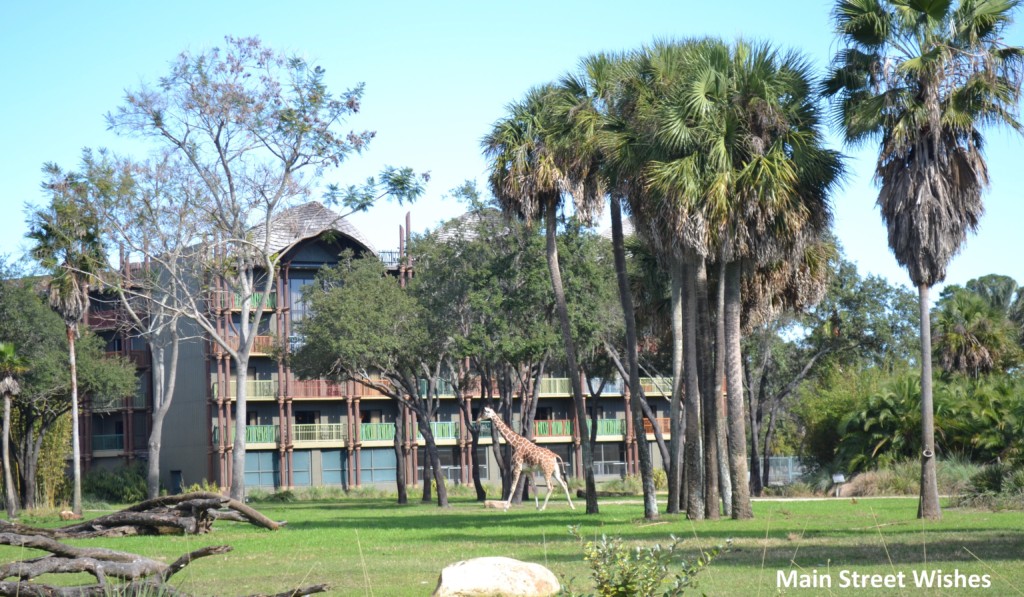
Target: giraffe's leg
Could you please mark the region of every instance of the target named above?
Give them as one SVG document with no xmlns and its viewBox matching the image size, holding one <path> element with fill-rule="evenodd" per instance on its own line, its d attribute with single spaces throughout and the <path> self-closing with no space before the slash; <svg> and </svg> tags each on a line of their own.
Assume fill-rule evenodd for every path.
<svg viewBox="0 0 1024 597">
<path fill-rule="evenodd" d="M 536 475 L 534 471 L 531 471 L 530 477 L 532 482 L 533 487 L 533 491 L 535 498 L 535 506 L 538 510 L 542 510 L 539 503 L 539 489 L 536 482 Z"/>
<path fill-rule="evenodd" d="M 513 469 L 513 478 L 510 487 L 508 498 L 505 504 L 504 511 L 507 511 L 510 506 L 511 499 L 513 498 L 522 470 L 523 463 L 519 460 L 513 459 L 512 465 Z"/>
<path fill-rule="evenodd" d="M 570 508 L 574 510 L 575 509 L 570 496 L 569 490 L 566 483 L 562 478 L 561 474 L 558 468 L 556 467 L 553 473 L 553 475 L 558 481 L 562 487 L 565 492 Z M 549 496 L 550 494 L 550 488 L 549 490 Z M 550 479 L 549 484 L 550 486 Z"/>
<path fill-rule="evenodd" d="M 552 490 L 552 484 L 551 480 L 552 478 L 552 474 L 549 470 L 544 472 L 547 486 L 547 490 L 544 505 L 538 509 L 543 511 L 546 507 L 548 503 Z"/>
</svg>

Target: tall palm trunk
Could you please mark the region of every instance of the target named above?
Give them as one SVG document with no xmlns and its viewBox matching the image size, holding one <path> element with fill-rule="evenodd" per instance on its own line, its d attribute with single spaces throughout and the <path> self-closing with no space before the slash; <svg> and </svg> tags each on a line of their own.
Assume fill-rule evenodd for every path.
<svg viewBox="0 0 1024 597">
<path fill-rule="evenodd" d="M 2 437 L 2 452 L 6 509 L 9 520 L 15 518 L 17 514 L 17 501 L 16 494 L 14 490 L 13 477 L 11 470 L 10 447 L 11 392 L 4 392 L 3 422 Z"/>
<path fill-rule="evenodd" d="M 715 328 L 712 324 L 712 309 L 710 305 L 706 264 L 702 264 L 698 271 L 697 281 L 697 298 L 698 304 L 701 387 L 702 402 L 701 407 L 703 439 L 704 493 L 705 517 L 715 520 L 719 519 L 718 460 L 716 390 L 720 382 L 715 380 L 716 365 L 715 358 L 716 349 L 714 332 Z"/>
<path fill-rule="evenodd" d="M 621 203 L 618 197 L 613 196 L 611 200 L 611 215 L 613 252 L 620 299 L 624 316 L 627 358 L 629 370 L 629 382 L 632 416 L 636 433 L 644 498 L 644 519 L 655 519 L 659 517 L 653 477 L 653 464 L 649 446 L 643 429 L 641 408 L 637 337 L 634 306 L 627 276 L 623 233 L 621 217 Z"/>
<path fill-rule="evenodd" d="M 71 380 L 72 420 L 73 464 L 73 501 L 72 508 L 74 513 L 80 515 L 82 511 L 81 472 L 81 456 L 79 422 L 78 386 L 77 379 L 77 369 L 75 347 L 76 326 L 69 324 L 66 328 L 69 347 L 69 360 Z"/>
<path fill-rule="evenodd" d="M 932 383 L 932 361 L 929 301 L 929 287 L 922 283 L 919 288 L 921 356 L 921 402 L 922 448 L 921 489 L 918 517 L 935 520 L 941 519 L 942 515 L 938 495 L 934 437 L 934 413 Z"/>
<path fill-rule="evenodd" d="M 692 520 L 703 520 L 705 512 L 703 493 L 703 465 L 701 456 L 700 397 L 700 369 L 698 363 L 698 352 L 699 348 L 697 340 L 698 325 L 697 308 L 697 267 L 703 268 L 703 259 L 691 254 L 686 260 L 684 306 L 684 332 L 685 418 L 685 454 L 686 514 Z"/>
<path fill-rule="evenodd" d="M 725 343 L 727 404 L 729 425 L 728 446 L 732 487 L 732 519 L 746 519 L 753 518 L 748 481 L 747 443 L 744 408 L 741 338 L 741 264 L 734 261 L 726 265 L 725 272 L 724 323 Z"/>
<path fill-rule="evenodd" d="M 569 377 L 572 385 L 577 424 L 584 426 L 587 416 L 575 347 L 561 275 L 556 241 L 557 231 L 557 203 L 549 199 L 546 203 L 546 253 L 556 305 L 556 310 L 564 343 Z M 586 490 L 586 514 L 597 514 L 599 510 L 596 495 L 596 484 L 593 471 L 593 455 L 588 442 L 581 442 Z"/>
<path fill-rule="evenodd" d="M 670 402 L 670 431 L 668 479 L 668 503 L 667 512 L 678 513 L 683 504 L 682 467 L 683 453 L 683 423 L 682 408 L 684 377 L 684 345 L 683 299 L 684 267 L 682 262 L 674 252 L 670 258 L 672 349 L 672 367 L 673 375 L 672 394 Z"/>
<path fill-rule="evenodd" d="M 725 339 L 724 316 L 725 262 L 724 257 L 719 264 L 719 274 L 716 295 L 716 311 L 715 326 L 716 330 L 715 371 L 714 393 L 716 417 L 716 441 L 718 448 L 718 456 L 719 486 L 723 513 L 727 516 L 731 516 L 732 508 L 732 489 L 729 465 L 729 453 L 727 441 L 728 435 L 724 385 L 725 371 Z"/>
</svg>

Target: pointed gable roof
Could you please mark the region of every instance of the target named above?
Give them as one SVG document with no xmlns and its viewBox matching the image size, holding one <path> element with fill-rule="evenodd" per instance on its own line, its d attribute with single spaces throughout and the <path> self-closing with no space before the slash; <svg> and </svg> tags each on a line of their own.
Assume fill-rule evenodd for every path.
<svg viewBox="0 0 1024 597">
<path fill-rule="evenodd" d="M 278 252 L 294 246 L 303 240 L 314 238 L 327 231 L 334 231 L 349 237 L 364 247 L 376 256 L 378 252 L 366 238 L 346 219 L 317 201 L 313 201 L 281 211 L 272 221 L 269 236 L 269 251 Z M 264 227 L 261 223 L 253 229 L 253 238 L 261 238 L 264 233 Z"/>
</svg>

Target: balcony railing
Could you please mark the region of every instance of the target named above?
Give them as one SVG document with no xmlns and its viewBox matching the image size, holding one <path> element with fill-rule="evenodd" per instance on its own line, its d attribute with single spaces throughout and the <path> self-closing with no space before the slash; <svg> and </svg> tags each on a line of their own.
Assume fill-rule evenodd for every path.
<svg viewBox="0 0 1024 597">
<path fill-rule="evenodd" d="M 291 397 L 306 398 L 335 398 L 345 396 L 346 394 L 344 385 L 325 380 L 296 380 L 289 382 L 288 392 Z"/>
<path fill-rule="evenodd" d="M 534 421 L 534 437 L 558 437 L 571 436 L 573 432 L 572 420 L 541 420 L 539 421 Z"/>
<path fill-rule="evenodd" d="M 213 299 L 214 305 L 221 309 L 240 310 L 245 301 L 245 297 L 238 293 L 220 292 L 215 292 Z M 265 293 L 255 292 L 249 297 L 249 304 L 250 308 L 255 309 L 262 299 Z M 271 292 L 267 297 L 265 304 L 265 309 L 275 309 L 277 305 L 277 296 L 276 292 Z"/>
<path fill-rule="evenodd" d="M 277 443 L 280 439 L 280 429 L 278 425 L 248 425 L 246 428 L 246 444 L 267 443 Z M 213 444 L 219 443 L 219 428 L 213 427 Z M 234 426 L 231 426 L 228 431 L 228 443 L 233 442 L 234 436 Z"/>
<path fill-rule="evenodd" d="M 540 395 L 549 395 L 572 396 L 571 384 L 569 378 L 542 378 L 540 381 L 540 387 L 539 391 Z"/>
<path fill-rule="evenodd" d="M 597 424 L 597 436 L 614 436 L 625 435 L 625 419 L 598 419 Z M 588 433 L 591 427 L 591 420 L 588 418 L 587 425 Z"/>
<path fill-rule="evenodd" d="M 92 435 L 92 447 L 94 451 L 109 451 L 124 450 L 124 434 L 112 434 L 110 435 Z"/>
<path fill-rule="evenodd" d="M 360 427 L 360 437 L 361 441 L 390 441 L 394 439 L 395 431 L 395 423 L 362 423 Z"/>
<path fill-rule="evenodd" d="M 641 377 L 640 382 L 644 392 L 648 395 L 656 395 L 671 396 L 673 377 Z"/>
<path fill-rule="evenodd" d="M 437 440 L 449 440 L 458 439 L 460 426 L 458 422 L 431 422 L 430 427 L 436 441 Z M 422 435 L 417 432 L 417 438 L 422 440 L 423 439 Z"/>
<path fill-rule="evenodd" d="M 273 399 L 277 397 L 278 391 L 278 381 L 274 380 L 246 380 L 245 387 L 246 397 L 250 399 Z M 222 397 L 229 399 L 233 399 L 236 395 L 237 382 L 233 380 L 228 383 L 228 392 L 225 396 L 221 396 L 219 382 L 212 382 L 214 399 Z"/>
<path fill-rule="evenodd" d="M 655 418 L 655 421 L 663 434 L 667 434 L 670 433 L 670 418 L 666 417 L 664 418 Z M 654 429 L 650 420 L 644 417 L 643 422 L 646 435 L 647 434 L 654 434 Z"/>
<path fill-rule="evenodd" d="M 436 389 L 439 396 L 454 396 L 454 392 L 452 384 L 446 380 L 438 380 Z M 422 396 L 426 396 L 429 388 L 429 381 L 425 379 L 420 379 L 418 382 L 418 390 Z"/>
<path fill-rule="evenodd" d="M 340 423 L 334 424 L 294 424 L 292 439 L 296 442 L 343 442 L 346 438 L 346 434 L 345 425 Z"/>
</svg>

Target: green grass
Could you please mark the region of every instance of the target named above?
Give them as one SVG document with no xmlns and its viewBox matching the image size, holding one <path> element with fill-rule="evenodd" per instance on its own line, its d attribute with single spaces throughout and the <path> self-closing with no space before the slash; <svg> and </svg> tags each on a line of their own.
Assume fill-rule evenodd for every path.
<svg viewBox="0 0 1024 597">
<path fill-rule="evenodd" d="M 219 522 L 211 534 L 197 537 L 136 537 L 75 542 L 81 545 L 104 546 L 170 561 L 204 545 L 231 544 L 234 552 L 196 561 L 174 579 L 183 590 L 203 594 L 233 595 L 280 591 L 305 584 L 330 583 L 335 595 L 429 595 L 443 566 L 474 556 L 501 555 L 545 564 L 579 592 L 592 589 L 579 544 L 566 532 L 569 525 L 579 525 L 583 537 L 619 536 L 632 543 L 668 543 L 670 534 L 685 537 L 686 553 L 732 541 L 732 550 L 719 556 L 699 579 L 699 588 L 691 594 L 726 595 L 777 595 L 776 573 L 792 569 L 833 574 L 832 591 L 787 589 L 786 595 L 899 595 L 900 590 L 839 589 L 839 570 L 886 574 L 904 571 L 910 586 L 901 594 L 958 595 L 963 594 L 1024 595 L 1024 514 L 947 508 L 940 523 L 917 521 L 915 499 L 881 499 L 756 502 L 754 521 L 691 522 L 682 517 L 665 515 L 657 522 L 643 522 L 641 504 L 602 502 L 600 516 L 585 516 L 581 502 L 575 512 L 553 496 L 547 512 L 536 512 L 531 503 L 502 513 L 461 498 L 447 511 L 418 503 L 402 507 L 382 499 L 349 499 L 336 501 L 256 504 L 269 517 L 290 522 L 284 530 L 272 532 L 237 523 Z M 912 570 L 938 570 L 991 575 L 991 589 L 917 590 L 910 581 Z M 2 562 L 36 556 L 32 551 L 3 547 L 0 552 Z"/>
</svg>

